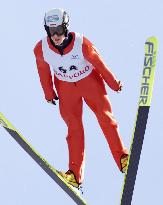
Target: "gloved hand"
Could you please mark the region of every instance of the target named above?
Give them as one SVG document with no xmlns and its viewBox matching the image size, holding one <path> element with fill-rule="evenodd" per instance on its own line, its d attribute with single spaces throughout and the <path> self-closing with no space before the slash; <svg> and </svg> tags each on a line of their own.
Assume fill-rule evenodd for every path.
<svg viewBox="0 0 163 205">
<path fill-rule="evenodd" d="M 52 104 L 55 105 L 56 105 L 56 104 L 55 100 L 59 100 L 60 99 L 56 96 L 55 98 L 51 100 L 47 100 L 47 102 Z"/>
<path fill-rule="evenodd" d="M 120 88 L 116 91 L 119 92 L 121 91 L 123 86 L 120 80 L 119 82 L 118 80 L 119 87 Z"/>
</svg>

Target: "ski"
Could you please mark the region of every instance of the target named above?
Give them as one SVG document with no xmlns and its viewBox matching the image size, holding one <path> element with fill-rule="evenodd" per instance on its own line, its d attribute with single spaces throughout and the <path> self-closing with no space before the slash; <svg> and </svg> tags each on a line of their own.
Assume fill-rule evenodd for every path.
<svg viewBox="0 0 163 205">
<path fill-rule="evenodd" d="M 121 205 L 131 205 L 134 188 L 140 157 L 144 138 L 147 122 L 152 96 L 154 80 L 154 77 L 156 65 L 156 59 L 158 47 L 158 43 L 156 38 L 154 37 L 150 37 L 146 40 L 145 45 L 145 53 L 144 62 L 143 73 L 141 81 L 140 98 L 139 96 L 138 109 L 135 124 L 133 132 L 132 137 L 130 148 L 128 165 L 127 169 L 127 173 L 125 174 L 123 187 L 121 197 Z"/>
<path fill-rule="evenodd" d="M 79 193 L 74 190 L 72 186 L 67 183 L 57 172 L 57 170 L 46 161 L 30 144 L 16 129 L 5 117 L 1 112 L 0 114 L 0 124 L 16 141 L 33 159 L 54 181 L 73 199 L 76 204 L 81 205 L 87 205 L 86 201 L 81 197 Z"/>
</svg>

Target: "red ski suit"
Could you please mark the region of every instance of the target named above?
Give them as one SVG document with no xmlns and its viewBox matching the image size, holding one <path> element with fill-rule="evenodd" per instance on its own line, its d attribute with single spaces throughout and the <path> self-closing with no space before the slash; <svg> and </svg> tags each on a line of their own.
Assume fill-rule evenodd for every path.
<svg viewBox="0 0 163 205">
<path fill-rule="evenodd" d="M 93 44 L 87 39 L 83 37 L 82 51 L 84 57 L 88 62 L 92 64 L 94 68 L 90 74 L 86 77 L 76 82 L 68 82 L 60 80 L 54 75 L 54 83 L 59 99 L 59 103 L 60 113 L 63 119 L 67 125 L 68 129 L 67 141 L 69 150 L 69 169 L 75 173 L 76 178 L 79 183 L 82 183 L 84 175 L 85 150 L 84 145 L 84 132 L 82 120 L 82 111 L 83 99 L 90 108 L 95 114 L 102 130 L 108 143 L 113 156 L 118 167 L 121 169 L 120 159 L 123 154 L 128 154 L 127 150 L 124 146 L 120 135 L 118 129 L 117 123 L 113 115 L 111 105 L 107 95 L 103 79 L 109 87 L 115 91 L 119 91 L 119 82 L 111 71 L 106 65 L 103 61 Z M 36 60 L 37 67 L 42 87 L 43 88 L 46 100 L 51 100 L 55 98 L 56 94 L 53 88 L 52 74 L 51 73 L 49 64 L 45 60 L 43 55 L 42 46 L 42 41 L 43 40 L 39 41 L 34 49 Z M 75 33 L 72 32 L 73 38 L 72 42 L 64 50 L 63 56 L 70 52 L 73 48 L 75 37 Z M 49 47 L 54 53 L 59 54 L 59 52 L 56 48 L 52 46 L 48 37 L 47 36 L 47 40 Z"/>
</svg>

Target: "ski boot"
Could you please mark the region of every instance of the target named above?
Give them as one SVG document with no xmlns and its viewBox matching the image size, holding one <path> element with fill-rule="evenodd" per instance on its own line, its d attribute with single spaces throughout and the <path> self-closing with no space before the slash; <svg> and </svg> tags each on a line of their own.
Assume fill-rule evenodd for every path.
<svg viewBox="0 0 163 205">
<path fill-rule="evenodd" d="M 64 179 L 66 182 L 76 188 L 79 188 L 80 186 L 80 184 L 78 183 L 74 174 L 71 170 L 69 170 L 65 173 L 66 172 L 57 171 Z"/>
<path fill-rule="evenodd" d="M 127 170 L 128 162 L 129 155 L 127 154 L 123 154 L 121 157 L 120 161 L 121 163 L 121 172 L 127 174 Z"/>
</svg>

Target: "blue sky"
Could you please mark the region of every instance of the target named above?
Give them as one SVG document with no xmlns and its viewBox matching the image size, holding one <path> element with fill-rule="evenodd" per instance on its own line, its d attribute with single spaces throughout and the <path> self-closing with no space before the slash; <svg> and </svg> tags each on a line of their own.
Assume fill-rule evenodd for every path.
<svg viewBox="0 0 163 205">
<path fill-rule="evenodd" d="M 68 154 L 66 140 L 65 140 L 67 129 L 59 113 L 58 105 L 55 107 L 46 103 L 40 84 L 37 72 L 33 50 L 36 43 L 46 35 L 43 26 L 43 19 L 45 11 L 55 7 L 65 8 L 69 14 L 71 19 L 70 30 L 82 33 L 91 41 L 94 43 L 105 61 L 116 75 L 122 82 L 124 86 L 122 92 L 118 94 L 111 90 L 107 87 L 108 94 L 112 104 L 114 114 L 119 124 L 120 131 L 125 145 L 129 148 L 133 128 L 136 115 L 138 98 L 140 89 L 140 78 L 142 73 L 144 53 L 144 42 L 148 36 L 157 36 L 159 43 L 159 48 L 153 96 L 146 133 L 135 188 L 132 205 L 155 204 L 161 204 L 162 200 L 162 186 L 163 182 L 162 171 L 163 167 L 162 162 L 163 148 L 162 150 L 163 141 L 161 128 L 163 118 L 162 109 L 163 94 L 162 90 L 163 86 L 163 62 L 161 56 L 163 52 L 163 32 L 161 20 L 163 16 L 162 12 L 163 8 L 163 2 L 160 0 L 115 1 L 85 1 L 67 1 L 63 0 L 57 1 L 22 1 L 18 0 L 13 2 L 5 1 L 1 2 L 1 24 L 0 43 L 1 47 L 0 54 L 1 59 L 0 78 L 0 110 L 28 140 L 52 165 L 61 170 L 67 170 Z M 0 129 L 0 154 L 1 158 L 0 173 L 0 204 L 7 205 L 47 204 L 72 205 L 73 201 L 61 190 L 19 146 L 3 129 Z M 122 189 L 123 175 L 118 171 L 107 144 L 94 115 L 85 104 L 84 109 L 83 119 L 85 131 L 86 147 L 86 164 L 84 185 L 84 196 L 90 205 L 108 204 L 115 205 L 119 205 L 121 189 Z"/>
</svg>

